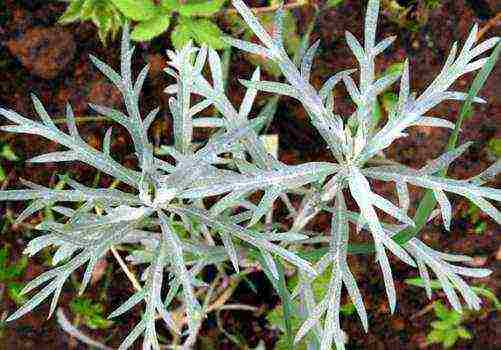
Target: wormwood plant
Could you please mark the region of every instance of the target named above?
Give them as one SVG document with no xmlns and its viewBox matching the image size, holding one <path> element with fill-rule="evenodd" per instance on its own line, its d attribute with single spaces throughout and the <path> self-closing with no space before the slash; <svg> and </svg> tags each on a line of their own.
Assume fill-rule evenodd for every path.
<svg viewBox="0 0 501 350">
<path fill-rule="evenodd" d="M 167 147 L 171 162 L 154 156 L 147 130 L 159 112 L 157 108 L 143 117 L 140 113 L 139 96 L 148 71 L 147 66 L 133 80 L 131 62 L 134 49 L 130 46 L 128 29 L 123 33 L 120 70 L 116 71 L 95 57 L 90 57 L 98 69 L 112 81 L 122 94 L 126 109 L 122 111 L 98 105 L 90 105 L 99 114 L 110 118 L 127 129 L 131 137 L 138 163 L 138 168 L 128 168 L 116 161 L 110 151 L 112 128 L 105 132 L 102 151 L 90 147 L 79 135 L 71 107 L 66 108 L 67 132 L 58 128 L 35 95 L 32 101 L 41 121 L 32 120 L 6 108 L 0 111 L 12 124 L 1 127 L 3 131 L 39 135 L 62 145 L 67 149 L 31 158 L 30 163 L 81 161 L 124 183 L 123 189 L 91 188 L 72 179 L 66 179 L 67 189 L 52 189 L 24 180 L 27 189 L 0 191 L 0 200 L 32 200 L 18 218 L 18 222 L 49 205 L 58 215 L 55 220 L 45 220 L 36 227 L 44 234 L 31 240 L 24 253 L 32 255 L 49 246 L 58 248 L 53 257 L 54 267 L 28 283 L 22 293 L 39 290 L 7 320 L 11 321 L 23 316 L 51 296 L 50 315 L 54 311 L 65 281 L 76 269 L 84 268 L 80 294 L 86 289 L 97 261 L 115 245 L 127 243 L 143 244 L 145 252 L 132 258 L 145 265 L 143 285 L 111 314 L 112 318 L 123 314 L 139 303 L 145 304 L 141 319 L 119 348 L 126 349 L 143 334 L 143 349 L 159 348 L 155 319 L 161 319 L 171 332 L 187 336 L 185 346 L 193 344 L 208 307 L 199 301 L 197 290 L 205 286 L 199 275 L 206 266 L 215 265 L 236 273 L 251 260 L 257 261 L 286 300 L 283 314 L 290 313 L 290 297 L 297 298 L 302 323 L 295 337 L 296 343 L 307 335 L 309 346 L 322 349 L 344 348 L 345 337 L 340 325 L 341 293 L 344 285 L 366 331 L 368 319 L 362 296 L 347 261 L 347 254 L 374 250 L 377 263 L 380 267 L 391 311 L 395 311 L 396 295 L 388 251 L 407 264 L 417 268 L 430 298 L 431 290 L 429 271 L 433 272 L 454 309 L 461 310 L 460 294 L 469 308 L 479 309 L 480 299 L 462 277 L 485 277 L 491 272 L 487 269 L 469 268 L 454 264 L 470 258 L 436 251 L 411 234 L 414 227 L 425 224 L 408 216 L 410 204 L 408 185 L 431 189 L 446 229 L 452 224 L 451 205 L 446 193 L 453 193 L 467 198 L 500 224 L 501 214 L 489 200 L 501 202 L 501 190 L 484 186 L 501 170 L 500 160 L 477 176 L 462 180 L 446 178 L 444 170 L 468 148 L 469 142 L 453 149 L 419 169 L 406 167 L 384 157 L 384 150 L 415 125 L 452 128 L 453 124 L 445 119 L 426 116 L 428 111 L 444 100 L 465 100 L 468 94 L 450 90 L 451 85 L 461 76 L 493 62 L 478 57 L 496 45 L 498 37 L 476 44 L 477 26 L 473 28 L 462 49 L 454 44 L 441 72 L 421 94 L 411 91 L 409 62 L 405 62 L 403 70 L 375 79 L 375 57 L 386 49 L 395 37 L 376 42 L 376 29 L 379 0 L 368 1 L 363 46 L 350 32 L 346 33 L 347 42 L 359 63 L 359 83 L 352 78 L 353 69 L 334 74 L 318 91 L 309 82 L 313 58 L 320 43 L 304 49 L 298 67 L 289 58 L 282 44 L 283 10 L 277 11 L 273 34 L 268 33 L 242 0 L 233 0 L 233 4 L 260 42 L 254 43 L 228 38 L 228 44 L 276 62 L 286 82 L 261 81 L 258 68 L 249 80 L 241 81 L 248 91 L 237 109 L 224 94 L 221 61 L 215 50 L 187 45 L 181 50 L 169 51 L 167 72 L 176 82 L 166 88 L 174 129 L 174 145 Z M 250 118 L 252 105 L 258 91 L 287 95 L 300 101 L 336 161 L 286 165 L 268 153 L 258 135 L 258 130 L 269 117 L 265 108 L 256 118 Z M 400 84 L 398 100 L 381 127 L 372 116 L 377 95 L 399 80 Z M 332 89 L 340 82 L 344 83 L 357 109 L 350 117 L 334 114 Z M 284 202 L 295 219 L 286 232 L 268 229 L 273 222 L 273 205 L 279 199 Z M 332 214 L 330 234 L 306 232 L 304 228 L 321 210 Z M 374 193 L 370 179 L 393 182 L 398 196 L 398 205 Z M 285 288 L 283 262 L 296 267 L 299 280 L 291 297 Z M 372 235 L 373 246 L 349 245 L 351 223 L 357 231 L 366 230 Z M 193 128 L 212 125 L 217 131 L 203 146 L 193 143 Z M 319 301 L 311 290 L 315 278 L 330 270 L 327 291 Z M 180 328 L 170 313 L 176 298 L 184 305 L 187 328 Z M 223 118 L 196 118 L 197 114 L 212 105 Z M 305 246 L 319 258 L 312 264 L 301 256 Z M 400 224 L 381 221 L 376 208 L 396 219 Z M 294 207 L 288 197 L 291 193 L 304 197 L 299 208 Z M 349 195 L 356 201 L 358 212 L 348 210 L 346 202 Z M 313 248 L 311 243 L 328 241 L 327 248 Z M 207 61 L 211 76 L 209 80 L 202 74 Z M 257 202 L 249 198 L 257 192 L 263 194 Z"/>
</svg>

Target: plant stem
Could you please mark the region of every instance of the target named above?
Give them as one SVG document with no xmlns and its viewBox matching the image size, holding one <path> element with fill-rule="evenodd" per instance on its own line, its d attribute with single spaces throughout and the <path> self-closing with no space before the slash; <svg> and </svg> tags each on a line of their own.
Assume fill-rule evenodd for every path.
<svg viewBox="0 0 501 350">
<path fill-rule="evenodd" d="M 112 121 L 110 118 L 106 117 L 98 117 L 89 116 L 85 117 L 75 117 L 75 121 L 78 123 L 87 122 L 95 122 Z M 57 118 L 52 121 L 56 124 L 63 124 L 67 122 L 66 118 Z"/>
<path fill-rule="evenodd" d="M 131 282 L 133 286 L 137 291 L 141 291 L 142 289 L 141 285 L 140 284 L 134 274 L 130 271 L 125 263 L 121 257 L 118 253 L 116 249 L 112 246 L 110 250 L 124 272 L 128 278 Z"/>
<path fill-rule="evenodd" d="M 269 6 L 251 8 L 252 11 L 257 15 L 276 11 L 278 9 L 282 6 L 284 10 L 299 8 L 305 6 L 310 5 L 309 0 L 301 0 L 299 1 L 282 5 L 278 4 Z M 206 17 L 221 16 L 234 15 L 238 14 L 237 9 L 224 9 L 214 14 L 197 14 L 198 17 Z"/>
</svg>

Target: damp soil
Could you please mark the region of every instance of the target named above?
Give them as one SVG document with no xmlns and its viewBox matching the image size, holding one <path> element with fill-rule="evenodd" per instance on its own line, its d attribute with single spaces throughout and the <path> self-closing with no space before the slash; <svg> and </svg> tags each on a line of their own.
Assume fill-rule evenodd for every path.
<svg viewBox="0 0 501 350">
<path fill-rule="evenodd" d="M 121 108 L 121 96 L 90 63 L 89 54 L 94 54 L 114 66 L 118 65 L 119 42 L 102 45 L 92 24 L 83 23 L 62 27 L 56 24 L 66 5 L 58 2 L 0 0 L 0 103 L 29 116 L 34 115 L 29 96 L 30 92 L 36 93 L 54 118 L 62 118 L 66 103 L 70 102 L 77 116 L 90 116 L 88 101 Z M 473 22 L 484 25 L 501 10 L 497 1 L 444 0 L 438 8 L 426 11 L 415 1 L 398 1 L 401 5 L 412 6 L 404 21 L 396 21 L 388 9 L 384 8 L 379 27 L 379 37 L 398 35 L 394 45 L 378 59 L 381 72 L 392 64 L 410 58 L 413 89 L 422 91 L 439 71 L 453 42 L 465 39 Z M 427 300 L 423 291 L 403 283 L 405 278 L 415 277 L 415 271 L 394 260 L 392 265 L 398 296 L 398 306 L 394 315 L 390 315 L 380 274 L 372 256 L 350 257 L 350 264 L 363 292 L 370 319 L 370 332 L 365 334 L 355 316 L 343 317 L 343 328 L 349 336 L 348 349 L 396 349 L 439 348 L 425 344 L 434 312 L 425 312 L 433 301 L 444 296 L 437 292 L 432 301 Z M 486 285 L 499 295 L 501 290 L 501 237 L 498 226 L 481 214 L 479 220 L 487 222 L 483 232 L 477 233 L 468 212 L 469 204 L 464 199 L 454 198 L 454 219 L 450 232 L 445 231 L 438 221 L 431 222 L 420 236 L 425 242 L 439 249 L 473 256 L 475 264 L 493 269 L 492 275 L 474 283 Z M 312 76 L 313 85 L 319 87 L 331 74 L 356 65 L 344 40 L 344 30 L 350 30 L 357 38 L 362 36 L 363 1 L 345 0 L 341 6 L 324 12 L 318 19 L 311 40 L 321 39 L 321 45 Z M 463 128 L 459 142 L 473 141 L 474 145 L 451 167 L 450 176 L 461 180 L 486 168 L 493 160 L 486 147 L 490 138 L 501 138 L 501 69 L 498 64 L 481 93 L 487 104 L 477 107 Z M 272 349 L 280 332 L 267 323 L 265 315 L 280 302 L 263 273 L 256 272 L 249 275 L 250 282 L 239 285 L 229 302 L 257 306 L 257 312 L 225 311 L 220 314 L 226 332 L 236 335 L 252 348 L 263 341 L 267 349 Z M 283 97 L 268 132 L 280 134 L 279 155 L 282 161 L 290 164 L 329 159 L 327 149 L 309 123 L 304 111 L 296 101 Z M 86 349 L 62 331 L 53 318 L 47 320 L 48 305 L 44 304 L 23 318 L 0 328 L 0 349 Z M 162 70 L 165 64 L 165 50 L 170 48 L 168 38 L 164 35 L 150 43 L 137 45 L 134 72 L 147 62 L 152 65 L 143 95 L 142 107 L 145 112 L 159 105 L 167 112 L 167 96 L 162 92 L 169 80 Z M 449 134 L 446 130 L 417 127 L 409 130 L 409 136 L 396 142 L 387 152 L 388 156 L 412 167 L 418 167 L 443 152 Z M 77 180 L 90 184 L 95 176 L 95 170 L 82 164 L 62 165 L 32 165 L 1 159 L 8 178 L 2 188 L 21 188 L 20 178 L 51 186 L 57 182 L 57 174 L 68 172 Z M 469 317 L 465 325 L 472 334 L 472 340 L 457 342 L 455 349 L 501 349 L 500 317 L 491 307 Z M 110 255 L 104 264 L 107 272 L 100 276 L 86 295 L 104 303 L 108 313 L 134 291 Z M 20 159 L 28 159 L 40 153 L 58 150 L 57 145 L 31 135 L 15 136 L 0 132 L 0 142 L 11 146 Z M 82 328 L 94 338 L 115 348 L 140 319 L 140 309 L 136 308 L 134 312 L 117 320 L 111 328 L 99 331 Z M 202 349 L 240 349 L 219 330 L 212 314 L 204 323 L 197 348 Z M 229 98 L 236 104 L 240 103 L 244 92 L 236 77 L 248 77 L 253 68 L 241 53 L 233 52 L 230 70 L 236 78 L 229 79 Z M 9 244 L 15 258 L 20 257 L 23 248 L 35 234 L 27 225 L 10 225 L 0 237 L 0 244 Z M 114 157 L 131 167 L 135 166 L 130 140 L 124 130 L 117 128 L 111 149 Z M 172 143 L 172 127 L 168 112 L 164 113 L 151 128 L 151 136 L 156 145 Z M 106 121 L 79 124 L 80 134 L 94 147 L 100 148 Z M 336 112 L 349 116 L 354 108 L 346 99 L 346 91 L 340 88 L 335 91 Z M 25 282 L 47 269 L 46 258 L 38 256 L 32 259 L 25 276 Z M 434 114 L 455 122 L 459 112 L 460 104 L 448 103 L 434 110 Z M 305 7 L 294 11 L 301 32 L 313 17 L 313 8 Z M 0 216 L 15 215 L 24 207 L 18 203 L 0 203 Z M 61 296 L 60 304 L 71 319 L 67 306 L 76 290 L 69 282 Z M 16 305 L 5 296 L 0 306 L 0 318 L 12 312 Z M 312 224 L 316 230 L 328 230 L 328 219 L 321 216 Z M 457 90 L 466 90 L 473 78 L 467 74 L 456 83 Z M 392 197 L 392 188 L 376 182 L 376 192 Z M 501 27 L 493 26 L 484 36 L 501 36 Z M 411 195 L 415 204 L 423 192 L 412 187 Z M 107 186 L 113 181 L 104 175 L 98 185 Z M 42 217 L 35 215 L 26 222 L 34 226 Z M 207 134 L 202 130 L 194 136 L 202 140 Z M 259 96 L 257 105 L 262 106 L 267 96 Z M 492 186 L 501 187 L 499 177 Z M 227 24 L 224 18 L 220 20 L 223 29 Z M 418 27 L 408 25 L 418 21 Z"/>
</svg>

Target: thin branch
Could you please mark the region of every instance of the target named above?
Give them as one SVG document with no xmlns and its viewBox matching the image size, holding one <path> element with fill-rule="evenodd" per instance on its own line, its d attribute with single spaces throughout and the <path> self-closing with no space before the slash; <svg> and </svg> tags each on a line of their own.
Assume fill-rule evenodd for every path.
<svg viewBox="0 0 501 350">
<path fill-rule="evenodd" d="M 93 348 L 101 349 L 106 350 L 111 350 L 113 349 L 101 343 L 92 339 L 88 336 L 83 333 L 74 326 L 71 323 L 67 318 L 62 308 L 58 308 L 56 313 L 57 321 L 61 328 L 66 332 L 72 337 L 77 339 L 83 343 Z"/>
<path fill-rule="evenodd" d="M 121 257 L 118 253 L 116 249 L 112 245 L 111 250 L 111 251 L 113 255 L 128 278 L 131 282 L 136 291 L 140 291 L 143 289 L 142 288 L 136 277 L 129 269 Z"/>
</svg>

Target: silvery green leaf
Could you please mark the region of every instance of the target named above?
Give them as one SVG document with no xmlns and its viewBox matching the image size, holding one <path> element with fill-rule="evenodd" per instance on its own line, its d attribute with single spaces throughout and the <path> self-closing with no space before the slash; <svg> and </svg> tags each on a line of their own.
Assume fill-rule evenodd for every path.
<svg viewBox="0 0 501 350">
<path fill-rule="evenodd" d="M 47 271 L 30 282 L 25 286 L 21 292 L 21 294 L 25 294 L 43 283 L 52 279 L 53 280 L 34 296 L 21 306 L 18 310 L 8 317 L 6 321 L 11 321 L 21 317 L 36 307 L 51 294 L 54 293 L 55 297 L 53 300 L 51 309 L 54 310 L 58 298 L 57 297 L 62 285 L 72 272 L 84 264 L 92 255 L 92 250 L 84 250 L 79 254 L 63 266 Z"/>
<path fill-rule="evenodd" d="M 222 241 L 227 252 L 231 262 L 234 268 L 236 273 L 240 272 L 238 260 L 238 256 L 234 245 L 230 235 L 225 231 L 221 231 L 220 234 Z"/>
<path fill-rule="evenodd" d="M 66 244 L 61 245 L 54 255 L 52 261 L 52 265 L 55 266 L 59 264 L 61 262 L 72 256 L 75 251 L 79 249 L 79 247 L 70 243 L 66 243 Z"/>
<path fill-rule="evenodd" d="M 272 58 L 272 54 L 270 50 L 260 45 L 255 44 L 250 42 L 244 41 L 237 39 L 229 37 L 224 37 L 223 40 L 230 45 L 235 47 L 243 51 L 244 51 L 257 55 L 268 58 Z"/>
<path fill-rule="evenodd" d="M 240 118 L 247 118 L 252 108 L 258 89 L 250 87 L 247 90 L 240 106 L 239 113 Z M 256 82 L 260 80 L 260 71 L 259 66 L 253 73 L 251 78 L 251 82 Z"/>
<path fill-rule="evenodd" d="M 318 181 L 320 177 L 328 175 L 338 170 L 335 165 L 327 163 L 310 163 L 306 165 L 288 166 L 275 171 L 260 172 L 254 176 L 246 175 L 238 175 L 223 177 L 216 182 L 198 188 L 194 187 L 184 191 L 179 196 L 183 198 L 199 198 L 221 194 L 226 192 L 247 190 L 264 189 L 271 186 L 279 186 L 282 188 L 293 188 L 301 186 L 314 181 Z"/>
<path fill-rule="evenodd" d="M 30 134 L 39 135 L 53 141 L 57 142 L 73 151 L 79 156 L 79 160 L 91 165 L 104 172 L 115 177 L 132 186 L 137 186 L 138 174 L 132 170 L 126 168 L 112 159 L 112 158 L 94 149 L 82 141 L 82 140 L 77 134 L 76 126 L 72 112 L 68 105 L 67 110 L 67 120 L 69 124 L 70 131 L 72 135 L 68 135 L 56 128 L 46 126 L 21 116 L 13 111 L 0 108 L 0 114 L 15 123 L 23 124 L 22 129 L 11 129 L 12 132 L 21 132 Z"/>
<path fill-rule="evenodd" d="M 266 46 L 270 48 L 275 46 L 276 44 L 275 42 L 268 33 L 259 22 L 247 5 L 241 0 L 232 0 L 232 4 L 250 28 L 256 35 Z"/>
<path fill-rule="evenodd" d="M 479 24 L 475 23 L 472 28 L 459 55 L 461 58 L 461 56 L 465 56 L 473 47 L 477 40 L 478 30 L 478 25 Z"/>
<path fill-rule="evenodd" d="M 499 42 L 500 38 L 498 37 L 495 37 L 488 39 L 483 42 L 472 49 L 469 53 L 471 57 L 476 57 L 487 51 L 491 49 Z"/>
<path fill-rule="evenodd" d="M 35 255 L 37 253 L 41 250 L 59 241 L 59 237 L 55 236 L 57 235 L 52 235 L 48 234 L 50 235 L 45 235 L 38 237 L 35 238 L 31 240 L 23 251 L 23 255 L 24 254 L 31 256 Z"/>
<path fill-rule="evenodd" d="M 355 37 L 353 34 L 348 31 L 345 31 L 345 37 L 348 45 L 351 50 L 355 56 L 357 60 L 361 66 L 365 64 L 367 60 L 364 49 L 360 43 Z"/>
<path fill-rule="evenodd" d="M 401 182 L 396 182 L 396 188 L 400 206 L 404 212 L 405 213 L 407 213 L 410 205 L 410 197 L 408 187 L 405 183 Z"/>
<path fill-rule="evenodd" d="M 445 228 L 449 231 L 450 229 L 450 225 L 452 217 L 451 209 L 451 205 L 447 197 L 443 191 L 434 189 L 433 192 L 435 198 L 440 206 L 440 208 L 442 215 L 442 219 L 444 223 Z"/>
<path fill-rule="evenodd" d="M 258 236 L 253 232 L 242 227 L 226 221 L 221 218 L 216 220 L 205 211 L 201 209 L 191 208 L 172 208 L 173 211 L 182 213 L 194 217 L 217 230 L 225 231 L 250 244 L 255 246 L 259 249 L 262 249 L 278 255 L 287 261 L 308 273 L 316 276 L 316 272 L 309 263 L 296 255 L 279 246 L 273 244 L 264 238 L 267 236 Z"/>
<path fill-rule="evenodd" d="M 103 141 L 103 153 L 108 156 L 110 157 L 111 155 L 111 143 L 112 127 L 108 128 L 105 134 Z"/>
<path fill-rule="evenodd" d="M 61 162 L 74 161 L 79 159 L 79 156 L 73 151 L 61 151 L 57 152 L 53 152 L 34 157 L 28 160 L 26 162 L 35 163 L 59 162 Z"/>
<path fill-rule="evenodd" d="M 267 267 L 270 271 L 273 278 L 277 280 L 279 279 L 279 273 L 275 262 L 272 255 L 267 251 L 263 249 L 259 249 L 259 250 L 263 257 L 265 263 Z"/>
<path fill-rule="evenodd" d="M 411 266 L 415 266 L 415 264 L 410 256 L 406 253 L 404 249 L 397 244 L 386 235 L 373 207 L 375 205 L 372 192 L 368 181 L 358 169 L 351 167 L 348 180 L 350 191 L 360 209 L 361 214 L 367 222 L 368 225 L 376 243 L 381 243 L 389 249 L 402 260 Z"/>
<path fill-rule="evenodd" d="M 488 215 L 495 221 L 499 224 L 501 225 L 501 211 L 500 211 L 489 202 L 483 198 L 479 196 L 473 195 L 468 195 L 467 198 L 469 199 L 484 212 Z"/>
<path fill-rule="evenodd" d="M 156 118 L 160 109 L 160 107 L 158 107 L 149 112 L 143 122 L 143 127 L 145 131 L 149 130 L 150 127 L 152 123 Z"/>
<path fill-rule="evenodd" d="M 212 104 L 212 101 L 205 99 L 191 107 L 189 111 L 189 115 L 192 117 L 201 112 Z M 195 120 L 192 122 L 195 123 Z"/>
<path fill-rule="evenodd" d="M 426 278 L 427 272 L 426 267 L 428 267 L 434 272 L 441 284 L 445 293 L 451 304 L 456 310 L 460 311 L 461 307 L 458 296 L 455 291 L 455 288 L 460 292 L 469 308 L 479 310 L 481 301 L 474 292 L 464 281 L 459 275 L 467 276 L 484 277 L 492 272 L 486 269 L 466 268 L 450 264 L 442 259 L 443 253 L 438 252 L 430 248 L 416 238 L 413 238 L 405 245 L 409 252 L 419 261 L 418 266 L 420 266 L 420 274 L 425 276 L 424 280 L 429 280 L 429 276 Z M 429 288 L 427 292 L 429 293 Z"/>
<path fill-rule="evenodd" d="M 416 126 L 435 127 L 439 127 L 451 129 L 454 129 L 455 125 L 455 124 L 445 119 L 440 118 L 428 117 L 421 117 L 419 120 L 412 124 L 410 125 L 412 126 Z"/>
<path fill-rule="evenodd" d="M 302 324 L 295 337 L 294 342 L 296 344 L 318 323 L 328 307 L 328 303 L 329 299 L 326 297 L 319 303 L 315 307 L 310 314 L 307 320 Z"/>
<path fill-rule="evenodd" d="M 284 22 L 285 12 L 283 6 L 280 6 L 275 12 L 274 20 L 273 33 L 272 32 L 274 42 L 277 47 L 283 48 L 283 36 Z"/>
<path fill-rule="evenodd" d="M 61 282 L 56 279 L 50 283 L 41 291 L 25 303 L 15 312 L 9 316 L 6 320 L 6 322 L 12 321 L 21 317 L 35 308 L 42 302 L 51 294 L 56 291 L 60 283 Z"/>
<path fill-rule="evenodd" d="M 376 37 L 377 22 L 379 10 L 379 0 L 369 0 L 367 7 L 365 19 L 364 33 L 365 41 L 365 48 L 366 52 L 371 53 L 373 52 L 373 48 L 375 47 Z"/>
<path fill-rule="evenodd" d="M 208 128 L 217 128 L 226 127 L 226 123 L 224 119 L 217 117 L 198 117 L 200 118 L 195 118 L 193 121 L 193 127 Z"/>
<path fill-rule="evenodd" d="M 133 95 L 137 97 L 139 96 L 141 92 L 148 73 L 150 68 L 150 64 L 146 64 L 140 72 L 133 87 Z"/>
<path fill-rule="evenodd" d="M 478 186 L 480 186 L 492 180 L 496 177 L 497 174 L 501 172 L 501 159 L 498 159 L 495 163 L 490 166 L 485 170 L 481 173 L 471 179 L 470 182 Z"/>
<path fill-rule="evenodd" d="M 479 59 L 466 65 L 463 70 L 463 74 L 465 74 L 471 72 L 472 72 L 481 68 L 487 63 L 488 59 L 489 58 L 481 58 L 483 59 Z"/>
<path fill-rule="evenodd" d="M 349 75 L 356 71 L 355 69 L 349 69 L 351 70 L 346 70 L 335 74 L 326 81 L 323 85 L 319 92 L 319 94 L 321 97 L 323 101 L 325 101 L 337 84 L 342 81 L 345 75 Z"/>
<path fill-rule="evenodd" d="M 161 210 L 157 211 L 160 220 L 161 226 L 165 241 L 169 250 L 169 256 L 176 275 L 179 279 L 183 287 L 183 293 L 185 300 L 189 328 L 193 330 L 196 326 L 200 317 L 200 305 L 195 295 L 192 282 L 192 279 L 185 265 L 182 251 L 182 247 L 180 239 L 171 228 L 167 218 L 163 212 Z"/>
<path fill-rule="evenodd" d="M 392 85 L 400 78 L 401 74 L 399 71 L 398 73 L 390 74 L 386 75 L 379 79 L 375 81 L 370 90 L 373 96 L 377 96 L 386 90 Z"/>
<path fill-rule="evenodd" d="M 370 195 L 373 205 L 402 222 L 411 226 L 414 226 L 414 222 L 405 212 L 383 197 L 373 193 Z"/>
<path fill-rule="evenodd" d="M 299 94 L 297 90 L 292 86 L 288 84 L 276 82 L 268 81 L 248 81 L 240 79 L 239 80 L 242 84 L 248 88 L 256 89 L 257 90 L 266 92 L 289 96 L 295 98 L 299 98 Z"/>
<path fill-rule="evenodd" d="M 423 167 L 418 171 L 424 174 L 428 174 L 432 175 L 443 169 L 449 168 L 450 164 L 463 154 L 473 143 L 471 142 L 467 142 L 462 145 L 458 147 L 451 151 L 445 153 L 440 156 L 439 157 L 428 162 L 426 166 Z"/>
<path fill-rule="evenodd" d="M 313 62 L 314 57 L 318 49 L 320 42 L 318 39 L 306 52 L 302 59 L 300 69 L 302 77 L 307 81 L 311 80 L 310 79 L 310 75 L 311 69 Z"/>
<path fill-rule="evenodd" d="M 359 206 L 361 214 L 366 220 L 374 239 L 376 248 L 376 258 L 382 270 L 391 312 L 394 311 L 396 304 L 396 294 L 388 258 L 385 253 L 384 246 L 390 250 L 402 260 L 412 266 L 416 266 L 412 259 L 405 250 L 388 237 L 385 233 L 378 218 L 371 199 L 366 196 L 371 193 L 369 184 L 367 180 L 354 166 L 350 171 L 350 175 L 348 181 L 351 194 Z"/>
<path fill-rule="evenodd" d="M 15 221 L 16 225 L 20 223 L 33 214 L 38 211 L 53 204 L 53 202 L 49 200 L 45 200 L 41 199 L 40 200 L 36 200 L 34 201 L 18 215 Z"/>
<path fill-rule="evenodd" d="M 406 182 L 420 187 L 429 188 L 433 190 L 441 190 L 446 192 L 450 192 L 464 196 L 474 202 L 478 202 L 483 211 L 497 222 L 501 222 L 501 212 L 492 205 L 486 199 L 501 201 L 501 190 L 493 188 L 478 186 L 476 184 L 461 180 L 445 179 L 440 177 L 429 175 L 425 175 L 417 171 L 413 174 L 412 172 L 403 172 L 395 169 L 391 172 L 384 170 L 380 171 L 375 168 L 364 170 L 364 174 L 370 177 L 386 181 L 391 181 Z"/>
<path fill-rule="evenodd" d="M 213 85 L 215 90 L 219 92 L 223 92 L 224 90 L 223 75 L 221 61 L 219 56 L 215 50 L 209 47 L 208 55 L 209 59 L 209 64 L 212 76 Z"/>
<path fill-rule="evenodd" d="M 353 102 L 358 106 L 362 104 L 361 94 L 356 85 L 353 79 L 348 75 L 343 75 L 342 79 L 349 94 Z"/>
<path fill-rule="evenodd" d="M 253 211 L 253 215 L 248 225 L 250 227 L 257 223 L 261 218 L 269 212 L 273 212 L 273 205 L 276 200 L 282 192 L 281 188 L 277 187 L 269 187 L 265 192 L 259 203 L 258 207 Z"/>
<path fill-rule="evenodd" d="M 228 194 L 214 204 L 210 209 L 211 216 L 212 215 L 217 215 L 221 213 L 225 210 L 231 207 L 235 206 L 235 204 L 239 202 L 244 195 L 249 192 L 248 190 L 244 189 L 239 191 L 234 191 Z"/>
<path fill-rule="evenodd" d="M 397 105 L 397 109 L 398 113 L 403 113 L 404 111 L 409 97 L 410 91 L 409 60 L 407 58 L 404 63 L 401 79 L 400 84 L 399 96 Z"/>
<path fill-rule="evenodd" d="M 132 204 L 138 204 L 139 202 L 135 196 L 116 190 L 105 190 L 103 189 L 83 192 L 78 190 L 54 190 L 50 189 L 42 190 L 8 190 L 0 191 L 0 201 L 13 201 L 37 199 L 41 199 L 53 201 L 58 201 L 79 202 L 83 201 L 94 200 L 115 203 L 126 202 Z"/>
<path fill-rule="evenodd" d="M 424 286 L 428 299 L 431 299 L 432 295 L 431 281 L 429 275 L 428 270 L 422 259 L 415 259 L 417 260 L 417 264 L 419 271 L 420 276 L 423 280 Z"/>
<path fill-rule="evenodd" d="M 308 239 L 308 236 L 304 234 L 291 232 L 283 232 L 278 233 L 270 233 L 265 236 L 271 241 L 274 241 L 291 242 L 303 240 Z"/>
<path fill-rule="evenodd" d="M 391 46 L 397 37 L 395 36 L 389 36 L 378 43 L 373 49 L 373 55 L 376 56 L 383 52 L 385 50 L 390 46 Z"/>
<path fill-rule="evenodd" d="M 368 318 L 364 303 L 358 286 L 354 277 L 349 269 L 346 269 L 344 275 L 345 286 L 356 309 L 365 331 L 368 332 Z"/>
<path fill-rule="evenodd" d="M 120 345 L 119 350 L 125 350 L 131 347 L 132 345 L 141 335 L 145 331 L 146 327 L 146 322 L 143 320 L 141 320 L 123 341 Z"/>
<path fill-rule="evenodd" d="M 201 73 L 206 62 L 208 51 L 208 46 L 204 44 L 198 51 L 197 54 L 194 67 L 194 71 L 197 73 Z"/>
<path fill-rule="evenodd" d="M 96 57 L 91 54 L 90 58 L 92 62 L 112 83 L 118 87 L 122 87 L 122 80 L 120 76 L 115 70 L 105 63 Z"/>
<path fill-rule="evenodd" d="M 31 95 L 31 96 L 35 110 L 42 120 L 45 125 L 49 127 L 56 128 L 56 127 L 43 105 L 36 95 L 32 94 Z"/>
</svg>

